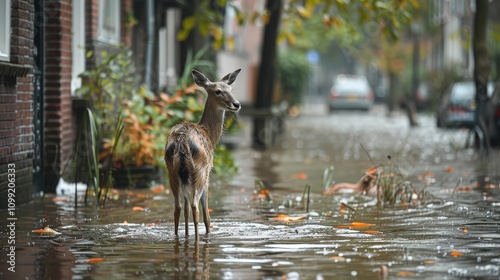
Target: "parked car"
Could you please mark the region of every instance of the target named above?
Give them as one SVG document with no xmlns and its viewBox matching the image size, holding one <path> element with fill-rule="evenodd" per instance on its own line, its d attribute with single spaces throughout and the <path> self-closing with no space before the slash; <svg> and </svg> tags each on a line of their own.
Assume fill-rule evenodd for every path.
<svg viewBox="0 0 500 280">
<path fill-rule="evenodd" d="M 462 127 L 471 128 L 474 124 L 474 113 L 476 108 L 475 97 L 475 83 L 472 81 L 464 81 L 460 82 L 457 82 L 450 85 L 442 97 L 438 108 L 437 117 L 437 127 Z M 487 92 L 488 96 L 492 96 L 494 89 L 493 83 L 488 84 Z"/>
<path fill-rule="evenodd" d="M 334 80 L 328 96 L 328 102 L 330 110 L 339 109 L 353 109 L 368 110 L 374 105 L 374 96 L 371 88 L 365 76 L 359 75 L 348 75 L 342 74 L 337 76 Z"/>
</svg>

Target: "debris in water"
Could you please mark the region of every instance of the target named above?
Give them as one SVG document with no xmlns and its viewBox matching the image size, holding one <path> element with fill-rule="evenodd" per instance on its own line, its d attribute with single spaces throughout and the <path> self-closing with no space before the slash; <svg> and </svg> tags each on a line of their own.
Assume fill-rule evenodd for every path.
<svg viewBox="0 0 500 280">
<path fill-rule="evenodd" d="M 42 229 L 38 229 L 32 230 L 32 232 L 41 234 L 52 235 L 57 235 L 62 234 L 54 230 L 47 226 L 48 227 L 46 227 Z"/>
</svg>

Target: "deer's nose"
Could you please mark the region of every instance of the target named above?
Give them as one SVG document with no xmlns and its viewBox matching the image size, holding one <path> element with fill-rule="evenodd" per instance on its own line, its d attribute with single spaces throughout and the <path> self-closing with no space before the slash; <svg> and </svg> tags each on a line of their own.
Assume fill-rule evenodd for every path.
<svg viewBox="0 0 500 280">
<path fill-rule="evenodd" d="M 240 109 L 241 106 L 240 102 L 236 101 L 233 101 L 232 104 L 236 109 Z"/>
</svg>

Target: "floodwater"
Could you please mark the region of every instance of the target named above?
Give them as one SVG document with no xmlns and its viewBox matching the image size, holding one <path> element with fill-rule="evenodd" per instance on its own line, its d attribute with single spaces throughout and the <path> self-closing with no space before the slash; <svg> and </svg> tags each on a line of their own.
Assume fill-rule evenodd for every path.
<svg viewBox="0 0 500 280">
<path fill-rule="evenodd" d="M 75 209 L 72 196 L 46 197 L 44 201 L 16 208 L 15 272 L 8 271 L 7 229 L 2 226 L 0 265 L 0 279 L 122 279 L 126 278 L 173 279 L 381 279 L 380 270 L 384 266 L 390 279 L 500 279 L 500 158 L 498 148 L 489 159 L 480 158 L 473 149 L 464 149 L 467 134 L 465 130 L 437 130 L 433 115 L 419 115 L 420 127 L 411 129 L 404 114 L 389 117 L 378 107 L 368 113 L 346 112 L 325 113 L 320 104 L 306 106 L 307 113 L 300 117 L 287 120 L 287 133 L 277 141 L 277 147 L 265 153 L 252 151 L 247 144 L 248 126 L 239 137 L 240 148 L 234 154 L 242 171 L 229 182 L 211 186 L 209 199 L 213 227 L 209 235 L 204 235 L 204 226 L 200 224 L 200 241 L 195 243 L 192 223 L 189 238 L 184 235 L 182 217 L 179 238 L 173 234 L 173 196 L 166 190 L 123 190 L 115 193 L 104 208 L 82 207 Z M 375 197 L 352 193 L 323 194 L 322 178 L 324 169 L 333 166 L 334 181 L 355 183 L 368 168 L 380 163 L 385 164 L 388 156 L 414 188 L 423 189 L 427 182 L 428 197 L 417 205 L 407 204 L 379 207 Z M 254 184 L 255 178 L 266 182 L 271 199 L 261 197 Z M 61 235 L 40 235 L 31 231 L 49 226 Z M 309 211 L 305 210 L 304 187 L 310 183 Z M 8 218 L 5 211 L 0 213 L 2 223 Z M 145 211 L 133 211 L 134 207 L 142 207 Z M 353 226 L 352 222 L 365 224 Z"/>
</svg>

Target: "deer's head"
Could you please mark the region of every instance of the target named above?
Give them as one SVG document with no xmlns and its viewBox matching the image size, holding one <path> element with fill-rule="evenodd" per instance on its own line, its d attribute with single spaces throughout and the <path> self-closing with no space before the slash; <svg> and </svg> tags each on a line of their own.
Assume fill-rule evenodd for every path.
<svg viewBox="0 0 500 280">
<path fill-rule="evenodd" d="M 239 69 L 233 72 L 228 74 L 221 79 L 221 81 L 215 82 L 211 82 L 207 77 L 197 70 L 193 69 L 192 74 L 194 81 L 197 85 L 205 89 L 208 94 L 208 100 L 216 103 L 218 107 L 222 110 L 227 110 L 233 112 L 237 112 L 241 107 L 240 102 L 235 99 L 232 93 L 232 89 L 230 85 L 234 82 L 241 69 Z"/>
</svg>

